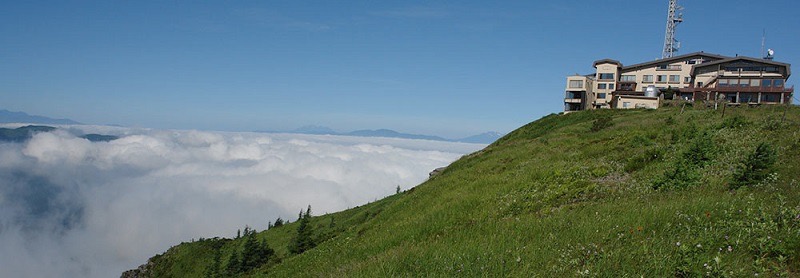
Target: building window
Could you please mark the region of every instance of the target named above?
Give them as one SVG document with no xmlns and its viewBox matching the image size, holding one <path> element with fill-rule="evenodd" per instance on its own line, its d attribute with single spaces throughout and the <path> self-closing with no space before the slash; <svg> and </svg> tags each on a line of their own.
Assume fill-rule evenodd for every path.
<svg viewBox="0 0 800 278">
<path fill-rule="evenodd" d="M 691 77 L 684 77 L 684 83 L 691 83 Z"/>
<path fill-rule="evenodd" d="M 720 79 L 718 82 L 718 87 L 727 87 L 728 85 L 729 80 L 727 79 Z"/>
<path fill-rule="evenodd" d="M 678 75 L 669 75 L 669 82 L 672 83 L 676 83 L 680 82 L 680 76 Z"/>
<path fill-rule="evenodd" d="M 607 84 L 605 83 L 598 83 L 597 85 L 597 89 L 605 89 L 607 88 Z"/>
<path fill-rule="evenodd" d="M 630 102 L 623 102 L 623 108 L 629 108 L 630 104 Z"/>
<path fill-rule="evenodd" d="M 582 97 L 582 93 L 580 92 L 572 92 L 568 91 L 567 93 L 566 91 L 566 97 L 564 98 L 571 99 L 581 99 Z"/>
<path fill-rule="evenodd" d="M 742 103 L 746 103 L 757 102 L 757 95 L 750 93 L 740 93 L 740 97 L 739 101 Z"/>
<path fill-rule="evenodd" d="M 599 73 L 598 75 L 598 79 L 603 80 L 614 80 L 614 73 Z"/>
<path fill-rule="evenodd" d="M 762 86 L 765 87 L 771 87 L 772 85 L 772 80 L 770 79 L 764 79 L 762 83 Z"/>
<path fill-rule="evenodd" d="M 750 85 L 750 80 L 748 79 L 741 79 L 739 82 L 740 87 L 749 87 Z"/>
<path fill-rule="evenodd" d="M 569 88 L 583 88 L 583 81 L 581 80 L 570 80 L 569 83 Z"/>
<path fill-rule="evenodd" d="M 704 83 L 702 82 L 697 82 L 697 87 L 703 87 Z"/>
<path fill-rule="evenodd" d="M 775 79 L 773 83 L 774 87 L 783 87 L 783 85 L 784 81 L 780 79 Z"/>
<path fill-rule="evenodd" d="M 765 93 L 763 95 L 762 93 L 761 100 L 763 102 L 777 102 L 778 100 L 777 96 L 775 94 L 771 94 Z"/>
<path fill-rule="evenodd" d="M 598 93 L 597 96 L 598 99 L 605 99 L 606 97 L 606 93 Z"/>
<path fill-rule="evenodd" d="M 612 84 L 608 84 L 608 89 L 613 90 L 615 89 L 615 84 L 611 83 Z"/>
<path fill-rule="evenodd" d="M 641 82 L 653 82 L 653 75 L 645 75 L 643 77 L 643 81 Z"/>
<path fill-rule="evenodd" d="M 659 70 L 679 70 L 681 69 L 681 65 L 660 65 L 656 68 Z"/>
<path fill-rule="evenodd" d="M 636 80 L 636 76 L 634 75 L 621 75 L 621 80 L 619 81 L 635 82 Z"/>
<path fill-rule="evenodd" d="M 657 75 L 656 83 L 657 82 L 667 82 L 667 75 Z"/>
<path fill-rule="evenodd" d="M 750 86 L 753 87 L 760 87 L 761 83 L 761 80 L 759 79 L 752 79 L 750 82 Z"/>
</svg>

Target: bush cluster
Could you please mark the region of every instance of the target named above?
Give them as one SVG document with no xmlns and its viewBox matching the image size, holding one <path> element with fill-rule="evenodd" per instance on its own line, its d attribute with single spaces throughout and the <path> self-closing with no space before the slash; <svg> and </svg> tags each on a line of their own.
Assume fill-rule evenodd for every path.
<svg viewBox="0 0 800 278">
<path fill-rule="evenodd" d="M 591 132 L 597 132 L 606 128 L 613 126 L 612 116 L 608 115 L 601 115 L 596 118 L 593 122 L 592 126 L 590 129 Z"/>
<path fill-rule="evenodd" d="M 769 144 L 762 142 L 755 149 L 753 153 L 749 154 L 742 163 L 738 166 L 734 172 L 732 181 L 729 185 L 729 188 L 733 190 L 737 189 L 741 187 L 754 184 L 764 180 L 768 176 L 773 165 L 777 159 L 777 153 Z"/>
</svg>

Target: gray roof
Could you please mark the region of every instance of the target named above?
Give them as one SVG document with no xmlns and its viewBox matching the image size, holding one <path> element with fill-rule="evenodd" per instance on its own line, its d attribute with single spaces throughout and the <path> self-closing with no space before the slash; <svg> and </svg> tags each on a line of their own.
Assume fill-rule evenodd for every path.
<svg viewBox="0 0 800 278">
<path fill-rule="evenodd" d="M 616 60 L 610 59 L 600 59 L 602 60 L 598 60 L 593 63 L 593 67 L 595 67 L 596 68 L 598 64 L 608 63 L 615 64 L 619 67 L 623 67 L 622 63 Z"/>
<path fill-rule="evenodd" d="M 726 56 L 716 54 L 708 53 L 702 51 L 676 56 L 670 58 L 658 59 L 653 61 L 636 64 L 628 66 L 622 67 L 622 71 L 626 71 L 635 69 L 640 68 L 645 68 L 655 66 L 661 64 L 674 62 L 687 59 L 693 57 L 698 57 L 711 58 L 716 60 L 720 60 L 730 58 Z M 705 65 L 706 63 L 702 64 Z"/>
<path fill-rule="evenodd" d="M 691 75 L 694 75 L 694 72 L 699 68 L 734 62 L 737 61 L 746 61 L 765 64 L 777 66 L 786 68 L 786 79 L 791 75 L 791 68 L 790 64 L 786 63 L 778 62 L 771 60 L 762 59 L 750 57 L 742 56 L 738 56 L 736 57 L 730 57 L 726 59 L 719 60 L 712 62 L 695 65 L 692 69 Z"/>
</svg>

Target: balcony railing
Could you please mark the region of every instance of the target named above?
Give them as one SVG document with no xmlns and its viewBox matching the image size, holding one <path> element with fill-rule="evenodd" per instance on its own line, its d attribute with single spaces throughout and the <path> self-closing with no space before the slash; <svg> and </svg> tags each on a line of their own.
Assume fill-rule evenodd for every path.
<svg viewBox="0 0 800 278">
<path fill-rule="evenodd" d="M 634 81 L 618 81 L 616 87 L 617 89 L 615 90 L 620 91 L 635 91 L 636 89 L 637 83 Z"/>
<path fill-rule="evenodd" d="M 788 87 L 767 87 L 745 86 L 732 86 L 702 87 L 690 86 L 685 89 L 681 89 L 682 91 L 685 90 L 695 92 L 706 92 L 704 91 L 722 92 L 726 93 L 729 92 L 733 93 L 737 92 L 750 93 L 764 92 L 773 93 L 793 93 L 794 90 L 794 86 Z"/>
<path fill-rule="evenodd" d="M 661 65 L 656 68 L 657 71 L 672 71 L 681 70 L 681 65 Z"/>
<path fill-rule="evenodd" d="M 565 98 L 564 101 L 566 103 L 582 103 L 582 99 L 580 98 Z"/>
</svg>

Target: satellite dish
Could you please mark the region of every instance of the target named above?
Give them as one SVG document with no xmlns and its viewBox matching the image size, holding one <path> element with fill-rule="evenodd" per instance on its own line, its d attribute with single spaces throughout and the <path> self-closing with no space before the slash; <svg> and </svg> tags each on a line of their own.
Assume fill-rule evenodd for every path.
<svg viewBox="0 0 800 278">
<path fill-rule="evenodd" d="M 768 52 L 768 56 L 774 56 L 774 50 L 772 49 L 768 49 L 767 54 Z"/>
</svg>

